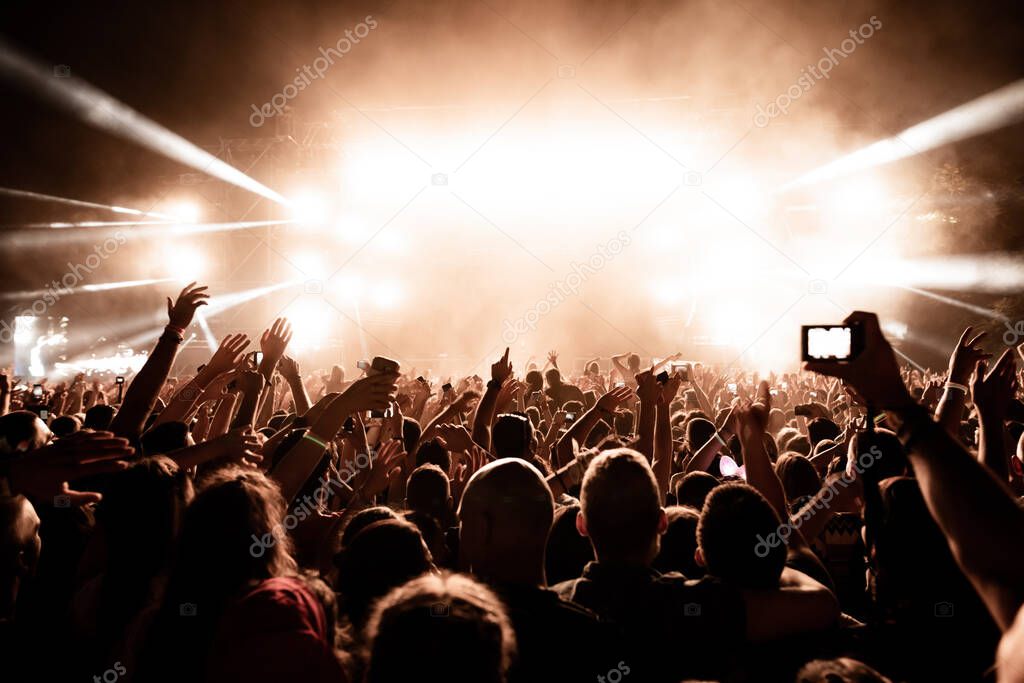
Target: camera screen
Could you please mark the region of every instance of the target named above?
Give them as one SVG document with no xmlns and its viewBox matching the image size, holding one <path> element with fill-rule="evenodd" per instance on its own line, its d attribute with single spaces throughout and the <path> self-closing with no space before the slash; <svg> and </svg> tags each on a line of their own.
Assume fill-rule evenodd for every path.
<svg viewBox="0 0 1024 683">
<path fill-rule="evenodd" d="M 816 359 L 835 359 L 842 360 L 851 358 L 852 340 L 852 332 L 850 327 L 840 326 L 833 327 L 811 327 L 806 329 L 806 353 L 809 358 Z"/>
</svg>

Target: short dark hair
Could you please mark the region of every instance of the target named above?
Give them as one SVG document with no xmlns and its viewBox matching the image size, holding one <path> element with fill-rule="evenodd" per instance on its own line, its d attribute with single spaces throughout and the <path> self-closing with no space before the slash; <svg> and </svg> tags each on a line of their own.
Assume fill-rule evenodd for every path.
<svg viewBox="0 0 1024 683">
<path fill-rule="evenodd" d="M 697 547 L 697 529 L 701 513 L 698 510 L 688 506 L 672 506 L 666 509 L 668 526 L 661 539 L 660 551 L 654 562 L 654 567 L 662 572 L 679 571 L 688 578 L 700 578 L 704 572 L 695 561 L 695 551 Z"/>
<path fill-rule="evenodd" d="M 115 407 L 104 404 L 97 404 L 89 408 L 85 413 L 84 428 L 102 431 L 107 430 L 110 426 L 116 413 Z"/>
<path fill-rule="evenodd" d="M 435 464 L 444 471 L 449 471 L 451 467 L 451 455 L 436 437 L 421 444 L 416 452 L 415 459 L 416 468 L 425 464 Z"/>
<path fill-rule="evenodd" d="M 807 427 L 809 440 L 812 446 L 825 439 L 835 439 L 840 435 L 841 430 L 833 421 L 822 418 L 814 418 L 808 422 Z"/>
<path fill-rule="evenodd" d="M 446 508 L 450 495 L 450 483 L 447 474 L 437 465 L 429 463 L 418 467 L 410 474 L 407 484 L 406 493 L 407 506 L 411 510 L 428 514 L 436 517 Z"/>
<path fill-rule="evenodd" d="M 698 544 L 702 552 L 708 573 L 741 587 L 759 589 L 777 588 L 787 555 L 787 546 L 779 533 L 781 526 L 778 515 L 761 493 L 745 483 L 731 482 L 715 488 L 705 501 L 697 531 Z M 768 550 L 763 556 L 759 551 L 762 543 Z"/>
<path fill-rule="evenodd" d="M 186 447 L 189 433 L 188 425 L 179 421 L 171 421 L 158 424 L 147 431 L 141 436 L 140 443 L 144 456 L 152 456 L 168 453 Z"/>
<path fill-rule="evenodd" d="M 588 466 L 581 489 L 581 507 L 589 536 L 598 556 L 616 558 L 642 551 L 656 538 L 661 509 L 656 480 L 646 459 L 639 453 L 630 449 L 622 448 L 603 452 Z"/>
<path fill-rule="evenodd" d="M 82 427 L 81 421 L 74 415 L 63 415 L 54 419 L 50 424 L 50 431 L 57 437 L 64 437 L 79 431 Z"/>
<path fill-rule="evenodd" d="M 532 449 L 533 433 L 533 427 L 528 417 L 520 414 L 506 413 L 497 416 L 492 429 L 492 445 L 494 453 L 498 458 L 513 457 L 528 459 Z"/>
<path fill-rule="evenodd" d="M 676 482 L 675 490 L 676 502 L 680 505 L 690 506 L 698 510 L 702 508 L 707 497 L 714 488 L 721 483 L 714 475 L 703 471 L 695 471 L 686 474 Z"/>
</svg>

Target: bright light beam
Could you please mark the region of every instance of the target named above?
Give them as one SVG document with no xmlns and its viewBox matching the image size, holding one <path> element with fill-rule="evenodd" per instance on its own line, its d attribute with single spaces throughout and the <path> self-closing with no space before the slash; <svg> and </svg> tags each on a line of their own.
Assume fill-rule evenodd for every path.
<svg viewBox="0 0 1024 683">
<path fill-rule="evenodd" d="M 156 225 L 141 224 L 138 228 L 128 228 L 124 235 L 129 238 L 168 237 L 183 236 L 282 225 L 293 223 L 294 219 L 276 220 L 206 223 L 184 225 L 175 223 Z M 57 243 L 64 245 L 75 242 L 93 242 L 102 238 L 99 227 L 91 227 L 81 230 L 61 230 L 59 236 L 45 230 L 32 230 L 21 233 L 8 233 L 0 237 L 0 242 L 6 248 L 20 248 L 47 247 Z M 107 237 L 116 237 L 119 230 L 110 230 Z"/>
<path fill-rule="evenodd" d="M 990 319 L 1002 322 L 1006 322 L 1009 320 L 1006 316 L 982 307 L 948 297 L 926 290 L 904 285 L 894 285 L 900 288 L 949 305 L 967 310 Z"/>
<path fill-rule="evenodd" d="M 0 71 L 13 81 L 23 85 L 45 99 L 70 111 L 85 123 L 148 148 L 173 160 L 264 197 L 284 206 L 291 205 L 287 199 L 238 170 L 146 117 L 86 82 L 76 77 L 54 78 L 52 70 L 22 55 L 4 40 L 0 39 Z"/>
<path fill-rule="evenodd" d="M 890 138 L 879 141 L 809 172 L 784 185 L 780 192 L 828 180 L 860 170 L 889 163 L 1010 125 L 1024 118 L 1024 79 L 1021 79 L 909 128 Z"/>
<path fill-rule="evenodd" d="M 80 292 L 96 292 L 145 286 L 176 281 L 172 278 L 162 278 L 160 279 L 148 279 L 83 285 L 72 287 L 65 287 L 54 281 L 54 289 L 43 289 L 13 292 L 9 292 L 0 294 L 0 300 L 28 300 L 41 298 L 50 295 L 66 296 Z"/>
<path fill-rule="evenodd" d="M 157 212 L 147 211 L 74 199 L 51 195 L 13 188 L 0 187 L 0 195 L 10 196 L 18 198 L 57 203 L 85 208 L 90 208 L 110 211 L 116 213 L 165 219 L 176 220 L 174 216 Z M 0 41 L 0 67 L 3 67 L 3 56 L 2 41 Z"/>
</svg>

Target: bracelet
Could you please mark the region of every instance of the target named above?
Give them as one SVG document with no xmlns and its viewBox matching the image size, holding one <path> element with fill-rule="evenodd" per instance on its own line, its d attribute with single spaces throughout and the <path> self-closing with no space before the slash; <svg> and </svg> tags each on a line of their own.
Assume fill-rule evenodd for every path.
<svg viewBox="0 0 1024 683">
<path fill-rule="evenodd" d="M 328 444 L 321 439 L 313 435 L 311 432 L 307 431 L 302 438 L 310 441 L 318 445 L 325 450 L 328 448 Z"/>
<path fill-rule="evenodd" d="M 184 341 L 184 330 L 171 325 L 166 325 L 164 332 L 164 337 L 168 334 L 172 335 L 180 343 Z"/>
<path fill-rule="evenodd" d="M 965 385 L 951 381 L 947 381 L 944 385 L 946 389 L 956 389 L 961 391 L 967 394 L 969 391 L 968 387 Z"/>
</svg>

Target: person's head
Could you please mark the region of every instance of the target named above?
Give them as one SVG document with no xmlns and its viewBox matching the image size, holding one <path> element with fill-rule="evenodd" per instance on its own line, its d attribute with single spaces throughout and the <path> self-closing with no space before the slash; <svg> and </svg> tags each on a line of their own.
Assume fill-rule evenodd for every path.
<svg viewBox="0 0 1024 683">
<path fill-rule="evenodd" d="M 777 434 L 784 426 L 786 421 L 784 412 L 777 408 L 773 408 L 770 412 L 767 430 L 769 434 Z"/>
<path fill-rule="evenodd" d="M 790 439 L 786 447 L 786 450 L 793 451 L 805 456 L 809 456 L 811 452 L 811 443 L 809 439 L 801 434 Z"/>
<path fill-rule="evenodd" d="M 812 447 L 820 441 L 826 439 L 835 439 L 840 435 L 842 430 L 831 420 L 823 418 L 816 418 L 809 421 L 807 425 L 808 436 Z"/>
<path fill-rule="evenodd" d="M 815 660 L 808 663 L 801 668 L 797 675 L 796 683 L 891 683 L 889 679 L 872 668 L 861 662 L 847 657 L 841 657 L 833 660 Z"/>
<path fill-rule="evenodd" d="M 54 436 L 58 438 L 68 436 L 77 432 L 82 428 L 82 422 L 74 415 L 63 415 L 52 420 L 50 424 L 50 429 Z"/>
<path fill-rule="evenodd" d="M 425 464 L 415 469 L 409 477 L 406 490 L 406 505 L 409 510 L 426 514 L 432 516 L 440 522 L 447 521 L 450 515 L 452 501 L 448 476 L 441 468 L 433 464 Z"/>
<path fill-rule="evenodd" d="M 530 394 L 540 392 L 543 390 L 543 377 L 540 371 L 536 370 L 532 370 L 526 373 L 525 381 L 529 387 Z"/>
<path fill-rule="evenodd" d="M 180 602 L 196 602 L 195 598 L 206 599 L 212 604 L 223 600 L 251 582 L 279 576 L 292 576 L 298 571 L 292 556 L 291 541 L 282 524 L 287 506 L 276 483 L 260 472 L 236 466 L 229 466 L 216 471 L 203 480 L 197 493 L 185 512 L 179 543 L 177 562 L 172 574 L 169 598 L 193 596 Z"/>
<path fill-rule="evenodd" d="M 627 359 L 627 367 L 634 375 L 639 373 L 640 369 L 640 356 L 634 353 L 630 353 Z"/>
<path fill-rule="evenodd" d="M 157 425 L 146 431 L 140 439 L 141 450 L 145 456 L 153 456 L 163 454 L 194 445 L 188 426 L 184 422 L 176 421 L 169 421 Z"/>
<path fill-rule="evenodd" d="M 846 470 L 849 475 L 858 470 L 865 471 L 870 469 L 869 478 L 875 482 L 892 477 L 899 477 L 908 473 L 909 466 L 904 447 L 894 432 L 884 429 L 877 429 L 872 432 L 858 432 L 853 436 L 847 455 Z"/>
<path fill-rule="evenodd" d="M 495 455 L 499 458 L 518 458 L 530 460 L 535 446 L 534 434 L 532 424 L 528 418 L 520 414 L 506 413 L 497 416 L 492 429 L 492 448 Z"/>
<path fill-rule="evenodd" d="M 815 495 L 821 487 L 821 479 L 815 467 L 806 456 L 790 451 L 779 457 L 775 465 L 775 471 L 781 481 L 788 500 L 792 502 Z"/>
<path fill-rule="evenodd" d="M 599 364 L 595 361 L 588 364 L 585 371 L 586 374 L 592 376 L 600 375 L 600 368 Z"/>
<path fill-rule="evenodd" d="M 127 572 L 148 577 L 162 570 L 170 560 L 170 553 L 182 527 L 186 507 L 194 496 L 192 481 L 174 461 L 164 456 L 155 456 L 134 461 L 129 468 L 111 477 L 109 486 L 96 510 L 96 517 L 104 532 L 108 554 L 108 571 L 117 574 Z"/>
<path fill-rule="evenodd" d="M 467 576 L 452 574 L 448 575 L 424 575 L 393 590 L 376 604 L 365 630 L 368 660 L 364 683 L 390 683 L 414 680 L 443 680 L 447 683 L 505 683 L 509 666 L 516 649 L 515 634 L 501 601 L 486 587 Z"/>
<path fill-rule="evenodd" d="M 359 532 L 342 552 L 337 562 L 338 570 L 336 588 L 341 597 L 341 608 L 353 625 L 361 628 L 369 614 L 373 602 L 407 581 L 429 571 L 433 568 L 431 555 L 417 527 L 409 522 L 400 519 L 374 522 Z"/>
<path fill-rule="evenodd" d="M 699 559 L 709 574 L 745 588 L 764 589 L 777 588 L 787 555 L 787 547 L 783 540 L 775 541 L 784 533 L 788 540 L 788 531 L 782 531 L 778 515 L 761 493 L 745 483 L 731 482 L 715 488 L 705 501 L 697 531 Z"/>
<path fill-rule="evenodd" d="M 34 575 L 43 543 L 39 534 L 40 520 L 31 502 L 25 496 L 0 496 L 0 588 L 6 591 L 16 587 L 16 583 L 20 580 Z M 12 616 L 0 614 L 0 618 Z"/>
<path fill-rule="evenodd" d="M 694 452 L 703 446 L 709 440 L 713 437 L 716 431 L 714 423 L 709 420 L 698 417 L 689 420 L 686 425 L 686 435 L 685 442 L 690 452 Z"/>
<path fill-rule="evenodd" d="M 527 462 L 517 459 L 502 459 L 488 464 L 477 471 L 467 483 L 459 508 L 460 548 L 463 558 L 475 574 L 485 579 L 542 582 L 546 545 L 553 518 L 554 503 L 550 490 L 540 472 Z"/>
<path fill-rule="evenodd" d="M 366 508 L 354 514 L 349 520 L 344 529 L 340 538 L 340 546 L 342 550 L 350 544 L 357 534 L 371 524 L 379 521 L 400 519 L 399 515 L 390 508 L 385 506 L 373 506 L 375 507 Z"/>
<path fill-rule="evenodd" d="M 561 386 L 562 382 L 559 370 L 556 368 L 551 368 L 546 371 L 545 376 L 546 383 L 550 387 L 556 387 Z"/>
<path fill-rule="evenodd" d="M 794 438 L 800 435 L 799 430 L 791 427 L 784 427 L 776 434 L 776 442 L 779 450 L 782 451 L 788 450 L 789 443 Z"/>
<path fill-rule="evenodd" d="M 580 577 L 586 564 L 595 559 L 594 551 L 590 542 L 578 532 L 576 522 L 580 509 L 577 503 L 556 508 L 546 546 L 545 573 L 548 584 L 553 585 L 560 582 Z"/>
<path fill-rule="evenodd" d="M 102 404 L 92 405 L 86 412 L 84 424 L 84 428 L 100 431 L 108 430 L 114 418 L 116 411 L 113 406 Z"/>
<path fill-rule="evenodd" d="M 623 410 L 615 414 L 614 421 L 614 432 L 620 436 L 629 436 L 633 434 L 634 430 L 634 415 L 632 411 L 628 410 Z"/>
<path fill-rule="evenodd" d="M 676 482 L 675 493 L 677 505 L 689 506 L 698 510 L 702 508 L 707 497 L 710 493 L 720 482 L 714 475 L 703 471 L 694 471 L 686 474 Z"/>
<path fill-rule="evenodd" d="M 416 452 L 415 459 L 416 468 L 425 464 L 432 464 L 436 465 L 446 472 L 450 471 L 451 465 L 451 455 L 438 438 L 433 438 L 421 444 Z"/>
<path fill-rule="evenodd" d="M 581 512 L 577 519 L 579 533 L 590 538 L 597 558 L 602 562 L 649 565 L 658 553 L 658 537 L 666 530 L 667 520 L 660 504 L 656 481 L 647 460 L 638 452 L 624 448 L 604 452 L 591 462 L 585 473 L 581 489 Z"/>
<path fill-rule="evenodd" d="M 668 523 L 666 531 L 661 537 L 660 550 L 652 565 L 661 572 L 679 572 L 692 579 L 701 577 L 705 571 L 696 563 L 697 531 L 700 515 L 698 510 L 688 506 L 670 506 L 665 510 Z"/>
<path fill-rule="evenodd" d="M 33 412 L 26 410 L 17 410 L 0 417 L 0 454 L 31 451 L 46 445 L 51 437 L 51 431 L 41 419 Z"/>
</svg>

